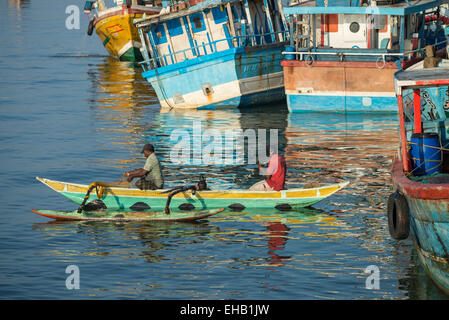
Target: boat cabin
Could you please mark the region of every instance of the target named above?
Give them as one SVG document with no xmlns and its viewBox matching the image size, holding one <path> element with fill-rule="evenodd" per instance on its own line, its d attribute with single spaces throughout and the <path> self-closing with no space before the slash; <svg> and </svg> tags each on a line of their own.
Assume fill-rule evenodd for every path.
<svg viewBox="0 0 449 320">
<path fill-rule="evenodd" d="M 418 176 L 440 172 L 449 173 L 449 64 L 449 60 L 436 58 L 434 66 L 428 66 L 426 60 L 420 62 L 404 70 L 396 72 L 394 78 L 398 105 L 401 147 L 401 157 L 404 171 Z"/>
<path fill-rule="evenodd" d="M 439 48 L 445 47 L 446 40 L 443 25 L 448 19 L 443 15 L 446 11 L 440 9 L 441 5 L 449 3 L 449 0 L 388 1 L 360 0 L 318 0 L 314 1 L 300 1 L 292 4 L 284 10 L 291 27 L 291 34 L 296 34 L 291 40 L 291 51 L 299 52 L 297 59 L 326 60 L 365 61 L 388 60 L 393 61 L 405 57 L 410 58 L 416 56 L 418 51 L 428 45 L 433 45 Z M 313 52 L 314 56 L 309 56 L 308 52 Z"/>
<path fill-rule="evenodd" d="M 140 37 L 144 46 L 144 70 L 166 66 L 201 57 L 233 48 L 251 46 L 262 46 L 286 41 L 288 29 L 282 11 L 281 0 L 207 0 L 181 10 L 180 2 L 172 3 L 178 10 L 152 17 L 135 21 L 135 25 L 139 28 Z"/>
</svg>

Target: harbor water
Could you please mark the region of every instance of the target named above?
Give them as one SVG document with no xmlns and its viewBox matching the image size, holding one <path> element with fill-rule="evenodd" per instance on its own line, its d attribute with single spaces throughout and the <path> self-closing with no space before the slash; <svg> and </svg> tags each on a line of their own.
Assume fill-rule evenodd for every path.
<svg viewBox="0 0 449 320">
<path fill-rule="evenodd" d="M 396 114 L 290 114 L 285 105 L 260 106 L 249 110 L 187 111 L 161 112 L 154 90 L 142 77 L 140 66 L 111 59 L 94 32 L 91 38 L 86 35 L 87 21 L 80 6 L 80 29 L 68 30 L 66 8 L 76 2 L 34 0 L 24 1 L 0 0 L 0 120 L 0 299 L 349 299 L 448 299 L 435 286 L 419 263 L 416 252 L 410 239 L 398 242 L 389 236 L 385 210 L 387 197 L 392 191 L 390 169 L 398 144 L 398 123 Z M 241 212 L 227 212 L 196 223 L 131 223 L 55 222 L 32 213 L 31 209 L 75 210 L 78 206 L 36 180 L 36 176 L 63 181 L 88 184 L 94 181 L 112 182 L 118 180 L 125 171 L 143 166 L 145 160 L 140 152 L 144 143 L 152 142 L 164 168 L 166 188 L 193 182 L 203 173 L 211 189 L 247 188 L 259 180 L 255 164 L 179 164 L 171 156 L 174 129 L 190 130 L 195 123 L 223 134 L 227 130 L 276 130 L 280 150 L 287 162 L 286 188 L 300 187 L 310 182 L 324 184 L 348 180 L 349 186 L 312 207 L 293 212 L 247 209 Z M 68 266 L 76 266 L 79 271 L 79 287 L 71 290 L 66 286 Z M 379 282 L 370 281 L 377 275 Z"/>
</svg>

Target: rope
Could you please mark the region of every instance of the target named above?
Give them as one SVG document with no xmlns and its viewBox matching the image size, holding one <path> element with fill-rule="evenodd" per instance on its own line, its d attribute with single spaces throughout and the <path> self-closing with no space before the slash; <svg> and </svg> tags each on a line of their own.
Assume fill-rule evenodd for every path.
<svg viewBox="0 0 449 320">
<path fill-rule="evenodd" d="M 101 198 L 103 195 L 104 187 L 110 187 L 110 185 L 100 182 L 93 182 L 93 183 L 89 185 L 88 189 L 82 203 L 76 212 L 81 213 L 85 206 L 85 204 L 87 201 L 90 195 L 90 194 L 93 190 L 95 187 L 96 194 L 98 199 L 102 199 Z"/>
<path fill-rule="evenodd" d="M 422 166 L 427 161 L 429 162 L 436 161 L 440 162 L 435 166 L 429 169 L 423 171 L 428 172 L 429 172 L 441 166 L 441 164 L 443 160 L 443 153 L 441 152 L 440 156 L 440 160 L 425 160 L 420 164 L 412 170 L 410 172 L 406 173 L 408 176 L 411 176 L 413 172 Z M 441 147 L 442 143 L 441 141 L 441 137 L 439 136 L 440 143 L 440 147 L 433 146 L 422 144 L 412 142 L 408 142 L 409 146 L 410 145 L 412 144 L 434 149 L 439 149 L 430 156 L 432 157 L 441 151 L 449 151 L 449 149 Z M 412 160 L 419 160 L 421 159 L 412 158 Z"/>
<path fill-rule="evenodd" d="M 447 148 L 433 146 L 422 144 L 412 142 L 408 142 L 408 144 L 412 144 L 421 146 L 429 148 L 438 149 L 444 151 L 449 151 L 449 149 Z M 436 152 L 435 153 L 436 155 Z"/>
</svg>

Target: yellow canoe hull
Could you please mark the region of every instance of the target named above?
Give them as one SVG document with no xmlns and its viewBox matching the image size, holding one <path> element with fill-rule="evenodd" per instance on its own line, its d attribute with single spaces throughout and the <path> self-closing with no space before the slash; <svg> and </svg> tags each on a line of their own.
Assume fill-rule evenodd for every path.
<svg viewBox="0 0 449 320">
<path fill-rule="evenodd" d="M 142 46 L 137 28 L 133 25 L 133 19 L 142 18 L 144 14 L 148 15 L 157 14 L 160 10 L 160 8 L 152 7 L 146 8 L 142 6 L 134 6 L 130 8 L 118 6 L 113 8 L 101 11 L 94 21 L 94 26 L 97 34 L 106 49 L 111 56 L 123 61 L 138 61 L 143 60 L 140 49 Z"/>
</svg>

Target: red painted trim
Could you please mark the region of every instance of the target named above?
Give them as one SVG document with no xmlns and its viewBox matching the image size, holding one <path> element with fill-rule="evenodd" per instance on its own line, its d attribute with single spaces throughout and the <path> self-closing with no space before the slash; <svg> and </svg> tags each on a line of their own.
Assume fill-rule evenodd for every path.
<svg viewBox="0 0 449 320">
<path fill-rule="evenodd" d="M 344 62 L 336 61 L 316 61 L 309 65 L 304 61 L 296 60 L 282 60 L 280 64 L 284 67 L 340 67 L 363 68 L 377 68 L 376 62 L 369 62 L 347 61 L 342 61 Z M 386 69 L 397 69 L 396 63 L 391 62 L 387 62 L 384 67 Z"/>
<path fill-rule="evenodd" d="M 398 105 L 398 109 L 400 126 L 401 150 L 401 155 L 403 168 L 406 172 L 410 172 L 411 168 L 410 161 L 408 156 L 406 140 L 406 135 L 404 119 L 403 104 L 403 99 L 402 95 L 397 96 Z"/>
<path fill-rule="evenodd" d="M 53 219 L 58 220 L 71 220 L 75 221 L 80 220 L 82 219 L 71 217 L 67 217 L 56 215 L 46 214 L 42 213 L 35 209 L 31 209 L 32 212 L 38 214 L 38 215 Z"/>
<path fill-rule="evenodd" d="M 405 175 L 402 169 L 402 165 L 401 161 L 396 157 L 393 162 L 392 169 L 392 177 L 394 186 L 405 196 L 411 198 L 429 200 L 438 200 L 442 199 L 449 200 L 449 184 L 426 184 L 412 181 Z"/>
<path fill-rule="evenodd" d="M 419 88 L 413 90 L 414 108 L 414 119 L 415 129 L 415 133 L 422 133 L 421 111 L 421 103 L 420 90 Z"/>
<path fill-rule="evenodd" d="M 420 61 L 424 59 L 422 58 L 413 58 L 411 59 L 402 61 L 402 67 L 404 70 Z"/>
<path fill-rule="evenodd" d="M 367 38 L 366 36 L 367 42 L 367 48 L 370 49 L 371 47 L 371 22 L 369 22 L 367 30 Z"/>
<path fill-rule="evenodd" d="M 118 26 L 120 26 L 120 24 L 117 24 L 107 27 L 107 29 L 112 28 Z"/>
<path fill-rule="evenodd" d="M 325 20 L 325 16 L 327 15 L 321 14 L 321 30 L 320 28 L 321 34 L 321 46 L 324 46 L 324 30 L 326 21 Z"/>
<path fill-rule="evenodd" d="M 432 80 L 422 81 L 415 81 L 416 85 L 422 86 L 429 85 L 449 85 L 449 78 L 445 79 Z"/>
</svg>

